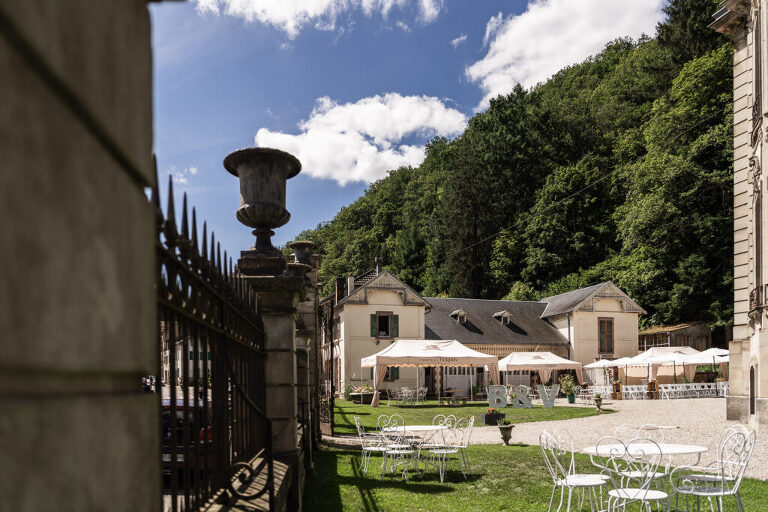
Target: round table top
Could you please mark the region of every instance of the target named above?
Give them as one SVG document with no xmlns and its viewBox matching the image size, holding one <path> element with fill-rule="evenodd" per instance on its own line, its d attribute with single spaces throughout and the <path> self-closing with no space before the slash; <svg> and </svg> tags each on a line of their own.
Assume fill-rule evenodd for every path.
<svg viewBox="0 0 768 512">
<path fill-rule="evenodd" d="M 397 431 L 412 432 L 419 432 L 446 429 L 445 425 L 403 425 L 405 426 L 387 427 L 382 429 L 383 432 L 393 432 Z"/>
<path fill-rule="evenodd" d="M 707 447 L 696 445 L 692 445 L 668 443 L 660 443 L 656 445 L 649 443 L 634 442 L 628 445 L 629 449 L 632 454 L 653 453 L 656 451 L 656 446 L 661 450 L 661 455 L 675 455 L 700 454 L 707 451 Z M 619 444 L 604 444 L 599 446 L 590 446 L 583 449 L 582 452 L 591 455 L 610 456 L 624 450 L 623 446 Z"/>
</svg>

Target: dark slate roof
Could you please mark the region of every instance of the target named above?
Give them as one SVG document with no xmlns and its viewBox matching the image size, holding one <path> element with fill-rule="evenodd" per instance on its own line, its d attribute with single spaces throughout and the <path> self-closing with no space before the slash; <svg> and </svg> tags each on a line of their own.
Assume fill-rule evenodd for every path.
<svg viewBox="0 0 768 512">
<path fill-rule="evenodd" d="M 609 282 L 605 282 L 550 297 L 541 298 L 541 302 L 546 304 L 546 308 L 542 314 L 542 318 L 546 318 L 566 313 L 573 311 L 576 307 L 589 297 Z"/>
<path fill-rule="evenodd" d="M 425 315 L 425 338 L 430 339 L 440 339 L 444 340 L 455 339 L 466 344 L 500 344 L 504 345 L 525 344 L 537 344 L 560 345 L 567 344 L 567 339 L 547 320 L 540 318 L 546 306 L 545 303 L 535 302 L 450 298 L 425 298 L 432 306 L 431 311 Z M 512 324 L 505 325 L 492 315 L 501 310 L 508 310 L 512 316 Z M 467 314 L 465 325 L 458 323 L 456 319 L 450 316 L 451 312 L 462 308 Z"/>
<path fill-rule="evenodd" d="M 354 284 L 356 289 L 365 284 L 366 284 L 375 278 L 378 274 L 375 268 L 355 277 Z"/>
</svg>

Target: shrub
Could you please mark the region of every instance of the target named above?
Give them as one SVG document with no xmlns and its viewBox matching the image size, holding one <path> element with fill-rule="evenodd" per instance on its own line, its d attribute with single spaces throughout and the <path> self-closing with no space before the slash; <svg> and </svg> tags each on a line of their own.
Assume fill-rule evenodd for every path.
<svg viewBox="0 0 768 512">
<path fill-rule="evenodd" d="M 564 375 L 559 378 L 560 387 L 561 391 L 564 395 L 569 396 L 574 394 L 575 383 L 574 378 L 569 374 Z"/>
</svg>

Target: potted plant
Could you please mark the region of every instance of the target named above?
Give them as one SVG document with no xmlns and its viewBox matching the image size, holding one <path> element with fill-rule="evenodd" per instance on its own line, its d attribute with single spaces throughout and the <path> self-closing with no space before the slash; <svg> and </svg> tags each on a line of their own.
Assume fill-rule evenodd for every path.
<svg viewBox="0 0 768 512">
<path fill-rule="evenodd" d="M 498 421 L 498 427 L 505 445 L 509 445 L 509 442 L 511 438 L 511 432 L 514 425 L 511 418 L 503 418 Z"/>
<path fill-rule="evenodd" d="M 495 408 L 489 408 L 486 413 L 482 414 L 483 425 L 498 425 L 500 420 L 505 419 L 505 414 L 497 409 Z"/>
<path fill-rule="evenodd" d="M 567 397 L 569 405 L 575 403 L 575 393 L 574 395 L 575 382 L 573 378 L 569 373 L 560 377 L 559 381 L 561 390 L 563 394 Z"/>
<path fill-rule="evenodd" d="M 594 398 L 595 404 L 598 410 L 601 410 L 602 402 L 603 401 L 602 397 L 600 393 L 595 393 Z"/>
<path fill-rule="evenodd" d="M 373 397 L 374 391 L 372 387 L 368 385 L 361 385 L 363 386 L 354 387 L 350 395 L 353 402 L 358 403 L 369 403 Z"/>
</svg>

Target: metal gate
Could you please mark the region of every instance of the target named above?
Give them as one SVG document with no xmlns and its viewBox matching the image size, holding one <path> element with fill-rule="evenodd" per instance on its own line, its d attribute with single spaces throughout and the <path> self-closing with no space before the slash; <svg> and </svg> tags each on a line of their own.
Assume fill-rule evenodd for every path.
<svg viewBox="0 0 768 512">
<path fill-rule="evenodd" d="M 321 301 L 319 306 L 320 340 L 320 353 L 317 359 L 319 364 L 318 373 L 320 377 L 319 388 L 320 388 L 318 410 L 321 435 L 333 435 L 334 425 L 334 419 L 335 395 L 338 385 L 337 379 L 339 374 L 337 366 L 339 359 L 338 348 L 335 343 L 337 328 L 334 316 L 334 304 L 336 300 L 335 293 Z"/>
<path fill-rule="evenodd" d="M 157 186 L 153 188 L 153 201 L 157 214 L 157 304 L 160 359 L 156 373 L 147 384 L 157 392 L 161 424 L 163 484 L 165 510 L 199 510 L 233 496 L 251 499 L 264 496 L 272 508 L 274 489 L 271 422 L 265 415 L 264 354 L 264 333 L 255 295 L 239 276 L 224 252 L 224 258 L 212 232 L 208 246 L 207 226 L 203 223 L 202 236 L 198 238 L 196 211 L 192 209 L 190 230 L 186 194 L 184 200 L 180 230 L 175 219 L 172 182 L 169 178 L 168 214 L 164 216 L 161 211 Z M 254 491 L 252 483 L 258 478 L 266 482 Z"/>
</svg>

